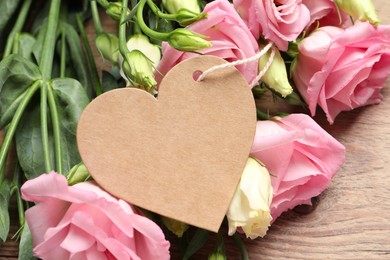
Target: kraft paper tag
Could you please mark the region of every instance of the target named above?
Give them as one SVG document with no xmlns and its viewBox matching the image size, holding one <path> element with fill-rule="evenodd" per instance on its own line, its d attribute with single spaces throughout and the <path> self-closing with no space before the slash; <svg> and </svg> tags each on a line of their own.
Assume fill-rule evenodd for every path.
<svg viewBox="0 0 390 260">
<path fill-rule="evenodd" d="M 77 142 L 82 159 L 95 181 L 108 192 L 130 203 L 154 212 L 198 227 L 217 232 L 222 222 L 238 183 L 250 151 L 255 132 L 256 122 L 256 112 L 254 100 L 248 84 L 238 71 L 232 67 L 215 71 L 209 74 L 200 82 L 193 80 L 194 71 L 204 71 L 216 65 L 224 64 L 225 60 L 210 56 L 198 56 L 180 63 L 167 74 L 160 86 L 157 99 L 147 92 L 134 88 L 117 89 L 103 94 L 90 103 L 82 114 L 77 128 Z"/>
</svg>

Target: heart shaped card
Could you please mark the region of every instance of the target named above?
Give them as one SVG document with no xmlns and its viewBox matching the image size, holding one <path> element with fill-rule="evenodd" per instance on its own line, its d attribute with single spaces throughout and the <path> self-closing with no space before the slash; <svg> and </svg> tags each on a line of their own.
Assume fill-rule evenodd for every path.
<svg viewBox="0 0 390 260">
<path fill-rule="evenodd" d="M 199 82 L 195 81 L 193 76 L 195 71 L 204 71 L 214 66 L 227 63 L 220 58 L 209 56 L 198 56 L 182 62 L 173 68 L 166 76 L 160 86 L 158 98 L 142 90 L 131 88 L 118 89 L 105 93 L 94 100 L 86 107 L 78 123 L 77 138 L 80 155 L 93 178 L 100 186 L 113 195 L 135 205 L 171 218 L 212 231 L 217 232 L 222 222 L 238 183 L 249 154 L 255 132 L 256 120 L 256 111 L 253 96 L 245 80 L 235 68 L 225 68 L 212 72 Z"/>
</svg>

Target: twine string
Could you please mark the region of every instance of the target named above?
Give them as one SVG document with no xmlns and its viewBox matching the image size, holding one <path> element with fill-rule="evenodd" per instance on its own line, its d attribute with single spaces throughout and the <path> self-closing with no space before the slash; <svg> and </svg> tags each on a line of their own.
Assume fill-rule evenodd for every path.
<svg viewBox="0 0 390 260">
<path fill-rule="evenodd" d="M 264 55 L 268 52 L 268 51 L 273 45 L 273 43 L 268 43 L 262 50 L 255 55 L 251 57 L 245 59 L 239 60 L 232 62 L 214 66 L 206 70 L 199 76 L 197 80 L 198 82 L 203 80 L 207 75 L 217 70 L 223 69 L 231 67 L 238 65 L 246 64 L 247 63 L 258 60 Z M 264 68 L 260 71 L 256 78 L 251 82 L 250 87 L 251 87 L 255 86 L 258 82 L 264 75 L 271 65 L 275 55 L 275 50 L 273 49 L 272 48 L 272 52 L 268 61 Z"/>
</svg>

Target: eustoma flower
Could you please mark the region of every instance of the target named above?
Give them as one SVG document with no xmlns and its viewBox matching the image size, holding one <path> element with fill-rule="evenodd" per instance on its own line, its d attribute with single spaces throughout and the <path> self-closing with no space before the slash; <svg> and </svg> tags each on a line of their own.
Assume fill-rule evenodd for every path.
<svg viewBox="0 0 390 260">
<path fill-rule="evenodd" d="M 251 57 L 255 55 L 258 50 L 258 45 L 255 39 L 244 22 L 239 16 L 233 6 L 226 0 L 218 0 L 207 4 L 203 12 L 208 15 L 206 18 L 195 23 L 187 28 L 202 35 L 208 36 L 207 40 L 213 43 L 211 47 L 198 51 L 204 54 L 213 55 L 224 59 L 230 62 Z M 163 57 L 157 69 L 164 75 L 175 65 L 182 61 L 199 54 L 194 53 L 178 51 L 164 42 L 162 47 L 163 53 Z M 237 66 L 237 68 L 243 75 L 250 84 L 256 76 L 258 71 L 258 62 L 251 62 L 249 63 Z M 157 80 L 161 82 L 161 75 L 156 73 Z"/>
<path fill-rule="evenodd" d="M 230 205 L 226 215 L 229 223 L 229 235 L 233 235 L 236 231 L 237 228 L 240 228 L 245 232 L 246 236 L 254 239 L 258 237 L 263 237 L 266 233 L 272 219 L 270 212 L 270 206 L 272 198 L 272 190 L 270 176 L 266 168 L 254 159 L 253 158 L 249 158 L 242 174 L 241 179 Z"/>
<path fill-rule="evenodd" d="M 303 30 L 308 24 L 310 20 L 310 14 L 308 9 L 302 2 L 302 0 L 234 0 L 234 5 L 237 10 L 245 21 L 253 34 L 257 39 L 261 36 L 277 45 L 280 50 L 286 51 L 288 47 L 288 41 L 292 41 L 296 40 Z"/>
<path fill-rule="evenodd" d="M 272 175 L 271 180 L 274 193 L 271 206 L 271 215 L 275 219 L 283 212 L 296 206 L 301 204 L 310 203 L 310 198 L 319 195 L 329 184 L 332 178 L 340 168 L 345 158 L 345 147 L 315 123 L 315 121 L 308 116 L 303 114 L 292 114 L 283 118 L 277 117 L 267 121 L 258 121 L 255 138 L 252 148 L 251 155 L 261 161 Z"/>
<path fill-rule="evenodd" d="M 374 27 L 367 22 L 359 23 L 345 29 L 333 27 L 322 27 L 300 42 L 298 60 L 292 76 L 300 93 L 308 104 L 312 115 L 315 115 L 317 103 L 324 110 L 330 123 L 334 122 L 335 117 L 342 111 L 349 110 L 366 105 L 379 103 L 382 99 L 380 92 L 383 87 L 390 72 L 390 26 L 382 26 Z"/>
<path fill-rule="evenodd" d="M 34 250 L 35 255 L 43 259 L 87 259 L 91 260 L 100 259 L 169 259 L 169 242 L 165 240 L 163 233 L 155 223 L 143 216 L 136 214 L 135 210 L 129 204 L 110 195 L 91 182 L 83 182 L 69 187 L 65 177 L 54 172 L 44 174 L 35 179 L 26 182 L 22 187 L 22 195 L 25 200 L 39 203 L 26 211 L 26 218 L 32 234 Z"/>
</svg>

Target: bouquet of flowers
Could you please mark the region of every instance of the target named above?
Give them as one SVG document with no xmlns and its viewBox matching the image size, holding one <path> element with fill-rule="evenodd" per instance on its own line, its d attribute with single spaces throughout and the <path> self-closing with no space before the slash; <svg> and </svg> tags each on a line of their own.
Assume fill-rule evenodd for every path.
<svg viewBox="0 0 390 260">
<path fill-rule="evenodd" d="M 188 260 L 208 241 L 209 231 L 134 205 L 100 186 L 88 164 L 81 160 L 76 139 L 76 131 L 80 116 L 91 101 L 117 88 L 137 88 L 158 98 L 160 84 L 171 70 L 185 60 L 205 54 L 225 59 L 227 66 L 214 66 L 196 76 L 199 81 L 228 66 L 235 66 L 246 82 L 256 102 L 257 120 L 254 139 L 226 214 L 224 226 L 218 231 L 215 250 L 209 253 L 209 259 L 226 259 L 224 236 L 226 232 L 237 244 L 243 259 L 248 259 L 243 238 L 254 239 L 265 236 L 272 223 L 284 212 L 302 204 L 308 204 L 327 187 L 345 160 L 345 147 L 313 121 L 319 107 L 332 125 L 338 114 L 362 106 L 381 103 L 381 91 L 390 73 L 390 26 L 380 24 L 371 0 L 232 0 L 199 1 L 195 0 L 124 0 L 116 2 L 104 0 L 62 1 L 3 0 L 0 4 L 0 128 L 4 132 L 0 153 L 0 239 L 4 243 L 9 235 L 10 220 L 8 208 L 11 203 L 16 203 L 19 215 L 20 229 L 16 235 L 20 238 L 19 259 L 167 259 L 171 258 L 169 237 L 176 236 L 180 239 L 181 257 Z M 108 15 L 117 28 L 117 32 L 105 32 L 100 19 L 102 15 Z M 83 23 L 92 16 L 95 33 L 93 39 L 88 39 Z M 288 109 L 275 112 L 274 99 L 288 104 Z M 92 55 L 94 48 L 102 58 Z M 105 66 L 96 66 L 102 59 Z M 159 137 L 151 128 L 152 136 Z"/>
</svg>

